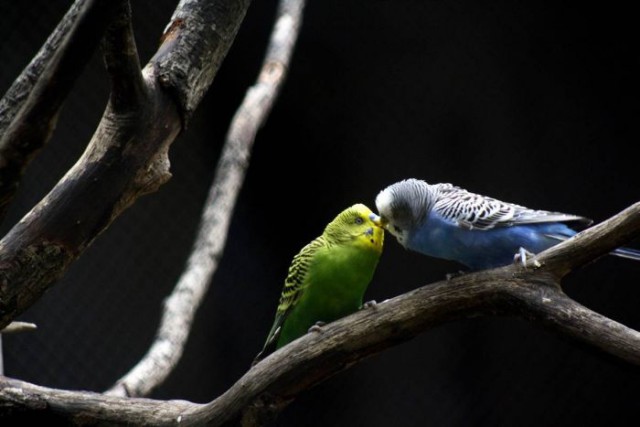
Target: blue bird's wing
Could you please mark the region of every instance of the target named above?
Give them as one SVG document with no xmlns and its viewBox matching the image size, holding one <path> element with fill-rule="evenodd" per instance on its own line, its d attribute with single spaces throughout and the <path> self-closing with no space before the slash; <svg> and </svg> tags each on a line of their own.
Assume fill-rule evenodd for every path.
<svg viewBox="0 0 640 427">
<path fill-rule="evenodd" d="M 556 212 L 529 209 L 523 206 L 505 202 L 489 197 L 473 193 L 450 184 L 439 184 L 437 190 L 437 200 L 432 210 L 446 220 L 466 229 L 487 230 L 500 227 L 507 227 L 526 224 L 553 223 L 577 222 L 587 226 L 593 221 L 584 217 Z"/>
</svg>

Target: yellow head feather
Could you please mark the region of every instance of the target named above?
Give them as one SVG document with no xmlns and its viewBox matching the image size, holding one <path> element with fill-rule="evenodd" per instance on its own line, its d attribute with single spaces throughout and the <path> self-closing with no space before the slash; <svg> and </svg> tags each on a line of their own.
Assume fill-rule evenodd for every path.
<svg viewBox="0 0 640 427">
<path fill-rule="evenodd" d="M 384 229 L 381 227 L 380 218 L 367 207 L 363 204 L 359 203 L 352 206 L 341 212 L 332 222 L 328 224 L 324 231 L 323 236 L 331 243 L 345 244 L 346 243 L 373 249 L 379 252 L 382 251 L 384 236 Z"/>
</svg>

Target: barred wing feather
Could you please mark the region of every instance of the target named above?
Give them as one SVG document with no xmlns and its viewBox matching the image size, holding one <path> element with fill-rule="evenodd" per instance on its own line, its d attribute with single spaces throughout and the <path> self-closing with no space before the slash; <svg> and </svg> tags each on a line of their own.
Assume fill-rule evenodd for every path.
<svg viewBox="0 0 640 427">
<path fill-rule="evenodd" d="M 487 230 L 498 227 L 507 227 L 515 225 L 542 223 L 565 222 L 579 222 L 586 226 L 593 222 L 589 219 L 584 217 L 556 212 L 530 209 L 520 205 L 504 202 L 490 197 L 479 195 L 449 184 L 437 184 L 436 189 L 437 198 L 433 210 L 445 219 L 455 223 L 464 228 L 468 229 Z"/>
<path fill-rule="evenodd" d="M 282 326 L 291 311 L 302 296 L 306 288 L 309 284 L 307 277 L 308 270 L 315 253 L 322 247 L 326 245 L 325 239 L 321 236 L 308 244 L 294 257 L 290 266 L 280 298 L 276 313 L 274 323 L 269 333 L 265 344 L 262 350 L 255 358 L 254 363 L 260 360 L 275 350 L 276 348 Z"/>
</svg>

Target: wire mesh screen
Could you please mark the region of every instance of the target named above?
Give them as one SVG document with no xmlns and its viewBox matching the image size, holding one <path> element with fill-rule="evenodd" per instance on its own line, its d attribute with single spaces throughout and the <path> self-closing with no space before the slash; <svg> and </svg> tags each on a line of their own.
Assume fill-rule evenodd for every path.
<svg viewBox="0 0 640 427">
<path fill-rule="evenodd" d="M 637 100 L 640 93 L 634 14 L 585 4 L 578 12 L 568 5 L 501 1 L 487 5 L 475 1 L 413 2 L 323 0 L 309 3 L 289 76 L 266 126 L 260 130 L 219 270 L 198 314 L 180 365 L 152 397 L 210 401 L 244 375 L 267 335 L 290 259 L 345 207 L 360 201 L 372 207 L 377 191 L 400 178 L 417 177 L 432 182 L 451 182 L 470 190 L 534 208 L 556 210 L 604 220 L 637 200 Z M 184 268 L 229 121 L 259 70 L 277 1 L 254 1 L 230 52 L 212 86 L 191 121 L 169 150 L 173 178 L 156 193 L 142 197 L 119 217 L 21 319 L 38 324 L 37 332 L 2 336 L 6 375 L 50 387 L 103 391 L 141 359 L 153 339 L 164 301 Z M 277 426 L 423 425 L 589 425 L 611 423 L 611 413 L 636 417 L 636 368 L 513 317 L 450 322 L 362 362 L 303 394 L 279 416 Z M 78 159 L 89 141 L 107 103 L 109 87 L 100 52 L 96 52 L 65 104 L 53 138 L 29 166 L 1 230 L 3 234 L 37 203 Z M 0 2 L 0 92 L 4 92 L 40 47 L 70 5 L 70 1 L 33 0 L 29 2 Z M 564 290 L 579 302 L 635 329 L 640 328 L 638 263 L 606 257 L 568 277 Z M 366 297 L 380 301 L 442 279 L 461 266 L 408 252 L 387 234 L 384 252 Z M 150 58 L 177 2 L 166 0 L 132 0 L 134 27 L 142 63 Z"/>
</svg>

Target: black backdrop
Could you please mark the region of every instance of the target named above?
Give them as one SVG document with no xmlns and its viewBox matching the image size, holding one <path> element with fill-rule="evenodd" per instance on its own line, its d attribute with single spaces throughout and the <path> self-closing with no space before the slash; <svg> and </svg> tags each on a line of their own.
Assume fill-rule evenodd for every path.
<svg viewBox="0 0 640 427">
<path fill-rule="evenodd" d="M 419 177 L 431 182 L 451 182 L 477 192 L 533 207 L 581 214 L 600 222 L 639 199 L 637 171 L 638 61 L 636 16 L 628 5 L 614 3 L 573 6 L 568 2 L 514 1 L 481 2 L 466 0 L 435 1 L 311 0 L 288 81 L 267 125 L 259 133 L 246 182 L 241 192 L 221 266 L 198 315 L 182 361 L 168 380 L 152 397 L 210 401 L 243 375 L 264 340 L 291 257 L 343 208 L 358 201 L 372 206 L 378 190 L 403 177 Z M 144 354 L 154 335 L 163 298 L 169 293 L 184 265 L 228 122 L 259 68 L 277 1 L 255 1 L 228 57 L 190 127 L 171 147 L 173 179 L 157 193 L 141 199 L 102 234 L 62 280 L 21 318 L 38 323 L 38 332 L 4 337 L 6 373 L 11 376 L 47 386 L 101 391 L 110 385 Z M 462 320 L 435 328 L 408 342 L 371 358 L 300 396 L 276 421 L 280 426 L 559 425 L 595 425 L 636 418 L 639 369 L 516 318 Z M 103 111 L 108 92 L 100 55 L 96 54 L 65 106 L 54 138 L 32 165 L 2 229 L 6 230 L 49 190 L 81 153 Z M 564 290 L 579 302 L 631 327 L 640 328 L 640 263 L 607 257 L 570 275 Z M 63 14 L 70 1 L 1 2 L 0 7 L 0 89 L 3 93 Z M 390 238 L 367 296 L 379 301 L 442 278 L 457 265 L 409 253 Z M 148 60 L 176 2 L 133 0 L 136 34 L 143 61 Z"/>
</svg>

